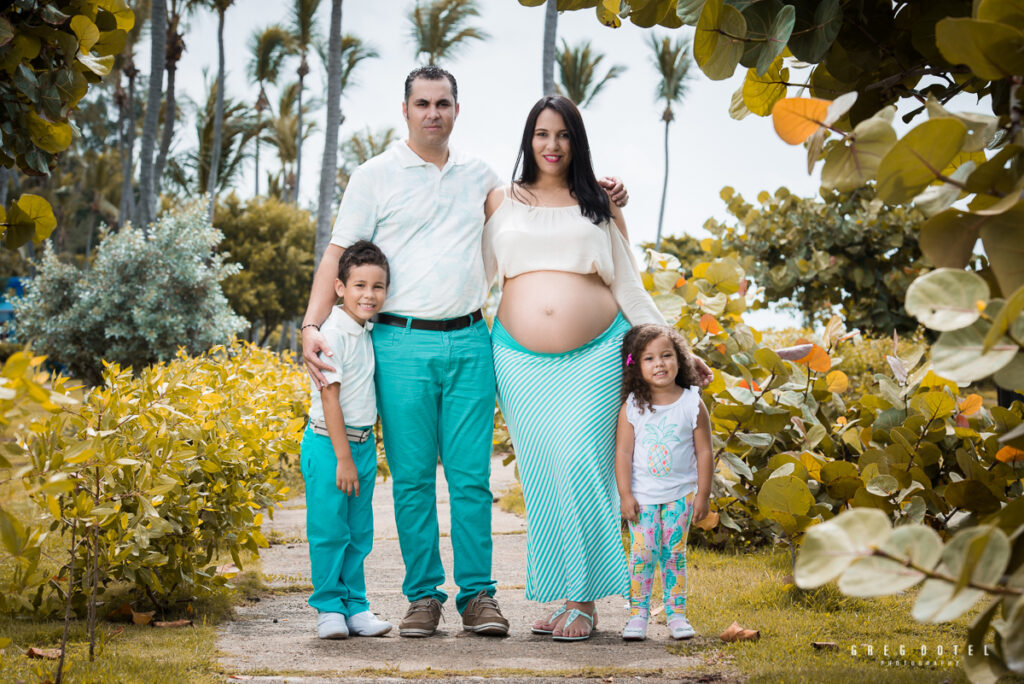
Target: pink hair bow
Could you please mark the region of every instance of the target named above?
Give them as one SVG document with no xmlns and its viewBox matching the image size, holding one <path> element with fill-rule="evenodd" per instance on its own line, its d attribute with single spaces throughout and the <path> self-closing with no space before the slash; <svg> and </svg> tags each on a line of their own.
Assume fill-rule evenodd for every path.
<svg viewBox="0 0 1024 684">
<path fill-rule="evenodd" d="M 633 365 L 633 359 L 631 353 L 627 355 L 626 365 L 628 366 Z"/>
</svg>

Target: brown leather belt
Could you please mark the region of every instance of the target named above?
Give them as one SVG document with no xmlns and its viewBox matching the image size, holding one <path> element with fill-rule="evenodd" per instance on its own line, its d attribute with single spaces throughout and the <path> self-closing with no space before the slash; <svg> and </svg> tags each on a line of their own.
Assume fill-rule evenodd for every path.
<svg viewBox="0 0 1024 684">
<path fill-rule="evenodd" d="M 376 322 L 382 324 L 413 329 L 448 332 L 462 329 L 470 326 L 482 319 L 482 312 L 478 309 L 470 314 L 454 318 L 437 320 L 420 319 L 384 313 L 378 314 Z"/>
</svg>

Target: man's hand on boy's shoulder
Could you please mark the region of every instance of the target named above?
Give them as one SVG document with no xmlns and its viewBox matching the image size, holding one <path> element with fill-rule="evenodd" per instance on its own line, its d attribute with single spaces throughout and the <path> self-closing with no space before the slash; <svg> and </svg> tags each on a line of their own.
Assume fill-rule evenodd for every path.
<svg viewBox="0 0 1024 684">
<path fill-rule="evenodd" d="M 326 339 L 319 329 L 313 326 L 306 326 L 301 330 L 303 361 L 309 374 L 318 389 L 322 389 L 328 385 L 322 371 L 336 370 L 332 365 L 319 358 L 318 354 L 322 352 L 327 356 L 333 356 L 333 352 L 328 345 Z"/>
</svg>

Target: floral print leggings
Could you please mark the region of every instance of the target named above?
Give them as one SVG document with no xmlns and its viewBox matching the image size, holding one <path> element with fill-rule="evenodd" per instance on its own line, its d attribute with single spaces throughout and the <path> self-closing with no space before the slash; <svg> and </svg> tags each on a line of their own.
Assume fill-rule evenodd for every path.
<svg viewBox="0 0 1024 684">
<path fill-rule="evenodd" d="M 660 562 L 663 581 L 663 593 L 666 618 L 670 619 L 676 614 L 685 617 L 686 601 L 686 542 L 692 514 L 692 494 L 685 498 L 669 503 L 653 505 L 641 505 L 637 523 L 629 522 L 631 540 L 629 566 L 631 578 L 630 595 L 630 617 L 641 616 L 648 617 L 656 564 Z"/>
</svg>

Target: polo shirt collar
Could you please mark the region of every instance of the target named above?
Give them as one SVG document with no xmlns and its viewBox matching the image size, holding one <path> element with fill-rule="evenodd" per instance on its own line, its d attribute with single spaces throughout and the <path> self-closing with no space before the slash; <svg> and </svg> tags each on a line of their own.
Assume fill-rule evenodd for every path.
<svg viewBox="0 0 1024 684">
<path fill-rule="evenodd" d="M 425 166 L 432 163 L 423 159 L 410 148 L 406 140 L 400 140 L 393 143 L 392 148 L 395 152 L 402 167 L 407 168 L 418 166 Z M 464 160 L 460 154 L 449 144 L 449 157 L 445 166 L 462 164 Z"/>
<path fill-rule="evenodd" d="M 358 336 L 373 329 L 373 323 L 367 320 L 364 327 L 360 325 L 345 311 L 339 305 L 339 324 L 338 326 L 343 332 Z"/>
</svg>

